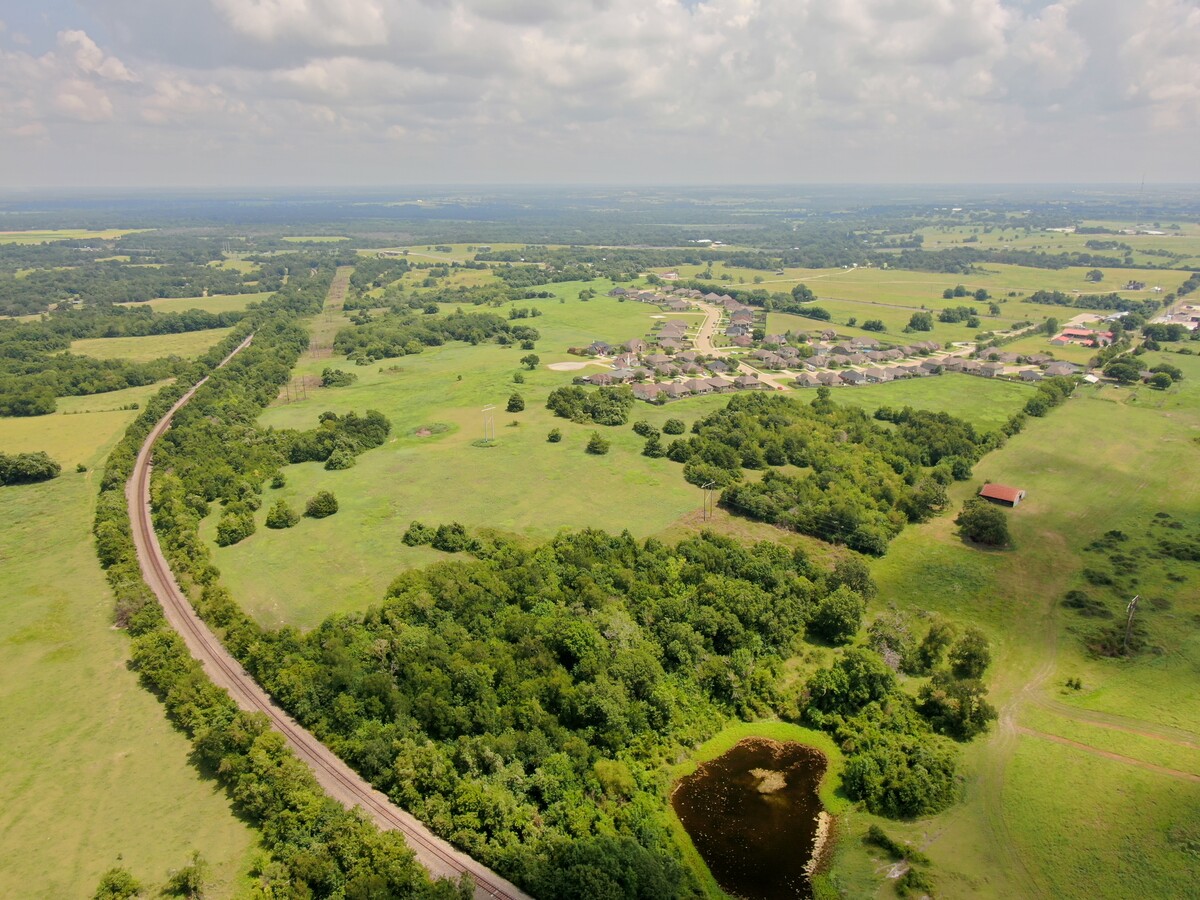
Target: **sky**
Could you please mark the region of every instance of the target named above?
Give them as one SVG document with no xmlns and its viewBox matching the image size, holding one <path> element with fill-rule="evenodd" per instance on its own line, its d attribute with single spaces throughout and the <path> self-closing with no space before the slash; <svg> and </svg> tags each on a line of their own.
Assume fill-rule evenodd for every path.
<svg viewBox="0 0 1200 900">
<path fill-rule="evenodd" d="M 570 0 L 0 0 L 0 188 L 72 187 L 347 186 L 438 184 L 626 184 L 1068 182 L 1200 182 L 1200 0 Z"/>
</svg>

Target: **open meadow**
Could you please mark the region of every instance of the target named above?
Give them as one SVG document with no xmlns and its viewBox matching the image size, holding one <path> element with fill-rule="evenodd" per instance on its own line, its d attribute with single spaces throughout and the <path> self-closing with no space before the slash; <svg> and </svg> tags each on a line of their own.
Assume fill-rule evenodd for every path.
<svg viewBox="0 0 1200 900">
<path fill-rule="evenodd" d="M 72 342 L 70 349 L 72 353 L 100 359 L 125 359 L 135 362 L 146 362 L 170 356 L 185 358 L 196 358 L 221 341 L 233 329 L 227 327 L 208 330 L 171 334 L 130 337 L 98 338 L 85 339 Z"/>
<path fill-rule="evenodd" d="M 241 294 L 218 295 L 184 298 L 157 298 L 138 303 L 118 304 L 122 306 L 134 307 L 147 306 L 158 312 L 181 312 L 194 309 L 217 313 L 240 311 L 246 309 L 249 304 L 262 302 L 272 296 L 272 292 L 260 292 Z"/>
<path fill-rule="evenodd" d="M 0 231 L 0 243 L 21 244 L 38 244 L 69 240 L 111 240 L 129 234 L 141 233 L 149 229 L 107 229 L 101 230 L 79 229 L 52 229 L 43 230 Z"/>
<path fill-rule="evenodd" d="M 0 418 L 0 449 L 11 453 L 44 450 L 63 465 L 63 475 L 43 484 L 0 487 L 0 561 L 4 562 L 0 622 L 0 774 L 0 896 L 54 899 L 91 896 L 102 873 L 119 863 L 148 885 L 164 884 L 170 870 L 184 866 L 197 849 L 213 868 L 208 897 L 228 897 L 241 892 L 255 841 L 252 831 L 234 816 L 227 797 L 189 765 L 190 742 L 167 721 L 159 703 L 126 667 L 129 639 L 111 627 L 112 596 L 96 558 L 91 533 L 99 466 L 137 411 L 82 412 L 144 401 L 156 389 L 150 386 L 93 397 L 63 398 L 57 414 L 29 419 Z M 80 462 L 90 468 L 86 474 L 74 471 Z"/>
</svg>

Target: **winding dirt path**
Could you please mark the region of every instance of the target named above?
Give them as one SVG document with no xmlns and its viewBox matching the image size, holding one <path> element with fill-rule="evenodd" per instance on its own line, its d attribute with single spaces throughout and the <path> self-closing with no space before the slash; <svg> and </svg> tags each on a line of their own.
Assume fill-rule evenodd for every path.
<svg viewBox="0 0 1200 900">
<path fill-rule="evenodd" d="M 1097 748 L 1081 742 L 1018 725 L 1015 730 L 1020 734 L 1070 747 L 1093 755 L 1185 781 L 1200 783 L 1200 775 L 1160 766 L 1152 763 Z"/>
<path fill-rule="evenodd" d="M 491 898 L 529 899 L 520 889 L 429 831 L 422 823 L 377 791 L 305 729 L 283 712 L 243 669 L 197 615 L 176 582 L 153 530 L 150 506 L 151 458 L 155 442 L 169 427 L 173 417 L 206 381 L 206 377 L 184 394 L 151 431 L 140 450 L 125 493 L 141 572 L 162 606 L 169 624 L 178 632 L 213 682 L 226 690 L 242 710 L 264 713 L 329 795 L 348 808 L 360 807 L 380 829 L 401 831 L 417 859 L 433 877 L 457 879 L 466 872 L 474 882 L 476 899 Z M 224 366 L 232 357 L 250 345 L 252 334 L 219 365 Z"/>
</svg>

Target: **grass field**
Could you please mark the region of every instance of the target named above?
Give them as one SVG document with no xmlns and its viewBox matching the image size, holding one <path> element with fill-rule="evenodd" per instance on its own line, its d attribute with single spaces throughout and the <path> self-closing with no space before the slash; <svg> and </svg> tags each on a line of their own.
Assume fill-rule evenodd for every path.
<svg viewBox="0 0 1200 900">
<path fill-rule="evenodd" d="M 119 861 L 145 883 L 162 885 L 171 869 L 183 866 L 194 848 L 212 865 L 211 897 L 241 894 L 255 835 L 232 814 L 228 800 L 189 765 L 189 742 L 168 724 L 158 703 L 125 667 L 129 640 L 110 626 L 111 595 L 95 556 L 90 530 L 96 493 L 95 473 L 77 474 L 72 463 L 100 464 L 136 411 L 68 416 L 60 414 L 28 420 L 0 419 L 0 448 L 46 450 L 66 465 L 60 478 L 38 485 L 0 488 L 0 559 L 3 563 L 0 615 L 0 750 L 0 896 L 51 899 L 91 896 L 101 874 Z M 108 399 L 146 398 L 152 388 L 106 395 Z M 95 397 L 60 400 L 64 407 L 102 401 Z"/>
<path fill-rule="evenodd" d="M 35 244 L 66 240 L 111 240 L 128 234 L 141 233 L 149 229 L 114 229 L 100 230 L 78 229 L 60 229 L 54 230 L 0 231 L 0 243 L 21 244 Z"/>
<path fill-rule="evenodd" d="M 136 362 L 146 362 L 169 356 L 192 358 L 200 355 L 221 341 L 232 329 L 220 328 L 186 333 L 148 336 L 86 339 L 72 342 L 70 350 L 74 353 L 100 359 L 126 359 Z"/>
<path fill-rule="evenodd" d="M 47 416 L 0 418 L 0 450 L 11 453 L 45 451 L 68 471 L 80 464 L 92 466 L 98 443 L 109 440 L 111 435 L 124 428 L 137 412 L 120 408 L 134 403 L 142 405 L 163 385 L 159 384 L 88 396 L 58 398 L 56 412 Z"/>
<path fill-rule="evenodd" d="M 882 597 L 902 610 L 939 612 L 961 623 L 972 622 L 989 631 L 997 659 L 988 677 L 1003 717 L 989 738 L 968 749 L 969 770 L 964 803 L 944 815 L 896 829 L 922 843 L 938 865 L 942 896 L 1180 896 L 1182 872 L 1195 872 L 1195 860 L 1163 838 L 1168 818 L 1179 828 L 1200 829 L 1200 787 L 1019 732 L 1022 727 L 1073 739 L 1100 750 L 1199 775 L 1195 752 L 1162 737 L 1200 734 L 1200 646 L 1194 626 L 1200 611 L 1200 572 L 1180 564 L 1167 567 L 1187 574 L 1179 583 L 1163 578 L 1157 563 L 1139 569 L 1137 589 L 1167 602 L 1143 613 L 1151 644 L 1162 649 L 1130 661 L 1093 659 L 1084 651 L 1078 617 L 1058 606 L 1066 590 L 1082 585 L 1081 570 L 1094 560 L 1082 547 L 1111 528 L 1138 535 L 1160 511 L 1200 525 L 1200 485 L 1184 473 L 1195 470 L 1200 421 L 1200 360 L 1171 356 L 1188 373 L 1188 380 L 1164 394 L 1143 389 L 1089 388 L 978 463 L 971 483 L 954 486 L 952 496 L 961 502 L 984 478 L 1028 489 L 1028 499 L 1009 515 L 1016 549 L 986 553 L 959 542 L 948 516 L 905 531 L 873 567 Z M 879 883 L 874 873 L 860 862 L 847 865 L 853 884 L 866 892 Z M 1113 862 L 1137 846 L 1142 857 L 1137 877 Z M 1083 691 L 1064 691 L 1063 681 L 1073 676 L 1083 679 Z"/>
<path fill-rule="evenodd" d="M 1034 392 L 1034 388 L 1023 383 L 948 372 L 942 376 L 903 380 L 882 384 L 836 389 L 832 398 L 839 404 L 857 406 L 871 412 L 882 406 L 901 407 L 907 405 L 956 415 L 984 431 L 996 429 L 1022 408 Z"/>
<path fill-rule="evenodd" d="M 178 298 L 158 298 L 140 303 L 119 304 L 123 306 L 137 307 L 145 305 L 159 312 L 177 312 L 195 309 L 216 313 L 239 311 L 243 310 L 251 303 L 262 302 L 272 296 L 272 291 L 231 295 L 216 295 L 204 297 Z"/>
</svg>

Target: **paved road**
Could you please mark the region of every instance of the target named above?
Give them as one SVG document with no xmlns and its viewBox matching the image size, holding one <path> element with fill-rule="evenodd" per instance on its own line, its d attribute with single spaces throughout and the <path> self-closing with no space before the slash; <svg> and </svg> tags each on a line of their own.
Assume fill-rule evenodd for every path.
<svg viewBox="0 0 1200 900">
<path fill-rule="evenodd" d="M 347 808 L 360 807 L 382 830 L 400 830 L 417 858 L 433 877 L 457 879 L 466 871 L 474 881 L 476 898 L 528 898 L 522 891 L 475 860 L 452 847 L 370 785 L 313 736 L 279 708 L 230 655 L 197 615 L 179 588 L 162 553 L 152 526 L 150 507 L 150 479 L 153 445 L 170 425 L 173 415 L 191 399 L 206 377 L 184 395 L 152 430 L 141 449 L 126 490 L 133 535 L 143 576 L 164 609 L 169 624 L 177 630 L 213 682 L 227 690 L 239 707 L 247 711 L 264 713 L 279 732 L 283 734 L 292 750 L 310 769 L 327 793 Z M 252 335 L 221 362 L 222 366 L 249 344 Z"/>
<path fill-rule="evenodd" d="M 694 347 L 697 352 L 716 357 L 728 358 L 732 355 L 730 349 L 714 347 L 713 339 L 723 313 L 722 309 L 712 304 L 694 299 L 690 301 L 705 313 L 705 319 L 701 325 L 694 341 Z M 737 371 L 746 374 L 756 376 L 764 383 L 775 389 L 781 390 L 787 387 L 786 380 L 790 376 L 776 376 L 758 369 L 739 359 Z"/>
</svg>

